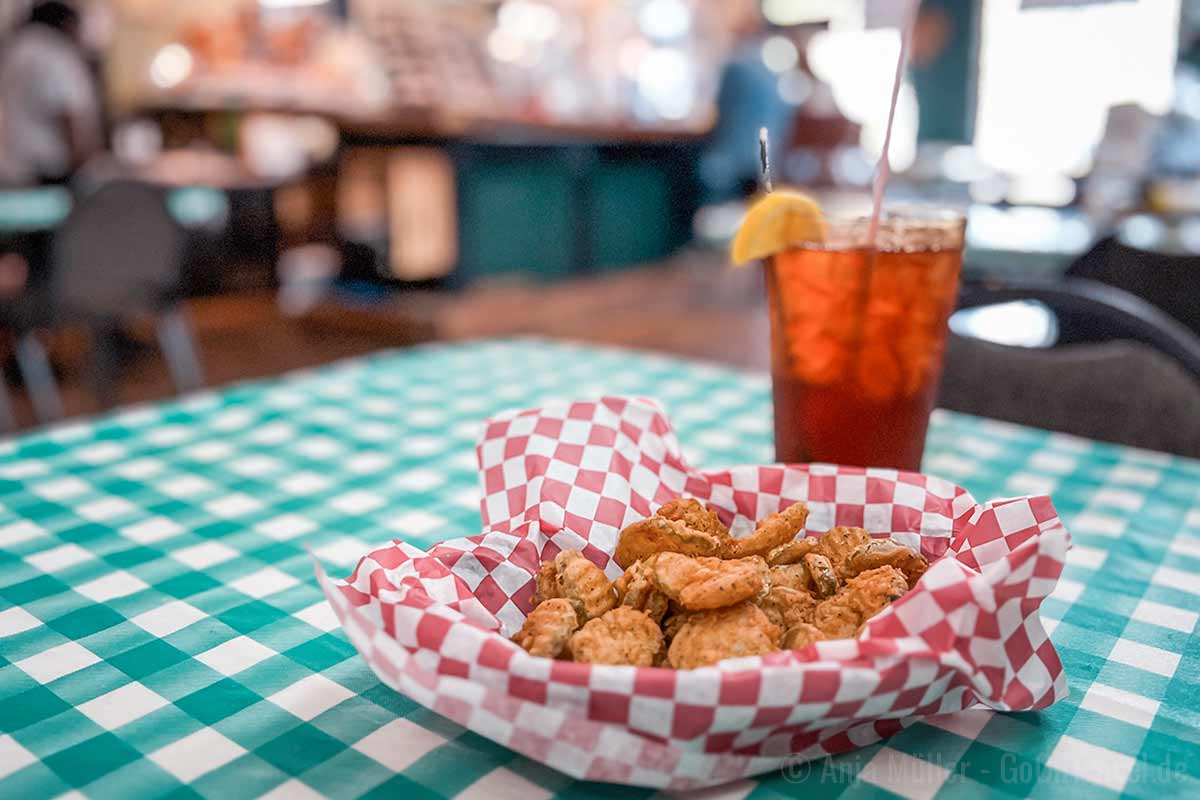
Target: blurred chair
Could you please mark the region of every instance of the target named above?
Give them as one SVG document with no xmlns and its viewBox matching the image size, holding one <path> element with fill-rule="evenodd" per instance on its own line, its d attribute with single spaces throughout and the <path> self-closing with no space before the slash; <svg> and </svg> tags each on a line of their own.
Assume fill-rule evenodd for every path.
<svg viewBox="0 0 1200 800">
<path fill-rule="evenodd" d="M 180 268 L 184 245 L 183 233 L 169 212 L 162 191 L 143 184 L 119 181 L 105 184 L 81 202 L 54 238 L 51 306 L 59 322 L 75 321 L 86 324 L 94 336 L 95 388 L 104 406 L 114 401 L 118 362 L 117 341 L 124 324 L 137 316 L 154 315 L 158 340 L 177 390 L 183 393 L 203 386 L 202 370 L 181 304 Z"/>
<path fill-rule="evenodd" d="M 1138 248 L 1126 242 L 1118 235 L 1102 239 L 1070 265 L 1066 273 L 1068 277 L 1093 280 L 1119 288 L 1156 306 L 1200 335 L 1200 255 Z"/>
<path fill-rule="evenodd" d="M 180 275 L 183 234 L 167 210 L 163 192 L 142 184 L 118 181 L 103 185 L 78 202 L 52 240 L 50 277 L 31 285 L 23 297 L 4 308 L 4 322 L 17 332 L 16 358 L 38 420 L 47 423 L 61 416 L 62 408 L 52 370 L 36 331 L 67 324 L 84 324 L 93 336 L 93 385 L 102 404 L 109 407 L 116 399 L 119 336 L 124 326 L 135 318 L 154 316 L 157 337 L 176 388 L 182 393 L 203 386 L 202 370 L 181 304 Z"/>
<path fill-rule="evenodd" d="M 1058 319 L 1058 346 L 1047 348 L 1012 347 L 963 336 L 951 335 L 939 399 L 941 407 L 1118 443 L 1200 457 L 1200 341 L 1196 335 L 1147 302 L 1115 288 L 1078 278 L 1059 283 L 993 286 L 978 284 L 964 285 L 959 308 L 970 308 L 1022 300 L 1035 300 L 1050 308 Z"/>
</svg>

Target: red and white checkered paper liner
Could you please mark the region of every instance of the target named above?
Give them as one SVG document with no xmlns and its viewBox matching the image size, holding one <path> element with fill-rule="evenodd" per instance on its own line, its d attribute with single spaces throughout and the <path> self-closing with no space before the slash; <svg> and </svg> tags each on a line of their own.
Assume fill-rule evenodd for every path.
<svg viewBox="0 0 1200 800">
<path fill-rule="evenodd" d="M 739 467 L 717 472 L 696 471 L 683 461 L 677 439 L 659 407 L 647 399 L 611 398 L 502 414 L 489 422 L 477 448 L 484 489 L 482 534 L 443 542 L 428 552 L 399 541 L 368 554 L 345 582 L 318 575 L 343 629 L 384 683 L 463 726 L 577 778 L 674 789 L 712 785 L 872 743 L 923 717 L 958 711 L 979 702 L 1003 711 L 1045 708 L 1068 694 L 1061 663 L 1036 613 L 1060 576 L 1070 538 L 1044 495 L 978 504 L 964 489 L 925 474 L 824 465 Z M 933 563 L 917 586 L 870 622 L 861 639 L 819 642 L 806 650 L 735 659 L 691 671 L 570 663 L 531 656 L 507 640 L 530 610 L 536 566 L 565 549 L 580 549 L 614 579 L 622 570 L 610 559 L 619 530 L 682 493 L 711 503 L 734 532 L 749 531 L 752 522 L 799 500 L 810 505 L 807 533 L 816 535 L 834 525 L 855 525 L 919 548 Z"/>
</svg>

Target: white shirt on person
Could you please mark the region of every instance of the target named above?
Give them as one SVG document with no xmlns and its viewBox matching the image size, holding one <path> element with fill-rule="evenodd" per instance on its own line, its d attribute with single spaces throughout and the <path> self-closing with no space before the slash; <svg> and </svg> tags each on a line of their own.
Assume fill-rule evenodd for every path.
<svg viewBox="0 0 1200 800">
<path fill-rule="evenodd" d="M 11 182 L 31 182 L 40 178 L 65 176 L 70 171 L 72 150 L 64 118 L 70 115 L 79 125 L 92 126 L 86 133 L 97 139 L 100 126 L 99 102 L 94 83 L 79 48 L 65 35 L 47 26 L 34 23 L 17 30 L 5 41 L 0 57 L 0 174 Z"/>
</svg>

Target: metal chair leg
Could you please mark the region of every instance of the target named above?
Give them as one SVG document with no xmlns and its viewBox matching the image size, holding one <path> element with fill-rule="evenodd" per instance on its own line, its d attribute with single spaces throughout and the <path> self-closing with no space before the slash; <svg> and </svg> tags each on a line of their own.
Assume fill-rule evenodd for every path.
<svg viewBox="0 0 1200 800">
<path fill-rule="evenodd" d="M 60 419 L 63 415 L 63 405 L 48 357 L 40 342 L 33 333 L 27 333 L 18 340 L 15 350 L 16 359 L 27 389 L 34 412 L 40 422 L 47 423 Z"/>
<path fill-rule="evenodd" d="M 6 380 L 2 370 L 0 370 L 0 433 L 8 433 L 14 431 L 16 428 L 15 416 L 12 407 L 6 384 Z"/>
<path fill-rule="evenodd" d="M 200 389 L 204 386 L 203 372 L 189 324 L 182 308 L 178 306 L 162 314 L 158 319 L 156 327 L 158 338 L 174 383 L 178 392 L 183 393 Z"/>
<path fill-rule="evenodd" d="M 121 359 L 119 340 L 121 334 L 119 325 L 111 321 L 94 322 L 89 326 L 92 342 L 90 376 L 92 390 L 100 409 L 105 410 L 113 408 L 118 404 L 120 383 Z"/>
</svg>

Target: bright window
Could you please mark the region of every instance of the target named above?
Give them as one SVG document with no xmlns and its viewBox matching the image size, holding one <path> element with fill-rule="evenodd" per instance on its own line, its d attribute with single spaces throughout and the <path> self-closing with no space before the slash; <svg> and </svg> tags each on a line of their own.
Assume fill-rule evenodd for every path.
<svg viewBox="0 0 1200 800">
<path fill-rule="evenodd" d="M 1103 134 L 1109 107 L 1134 102 L 1152 114 L 1163 114 L 1170 106 L 1178 38 L 1179 0 L 1141 0 L 1066 7 L 1021 9 L 1021 0 L 983 0 L 975 144 L 982 162 L 1011 175 L 1084 175 L 1091 167 L 1093 149 Z"/>
</svg>

